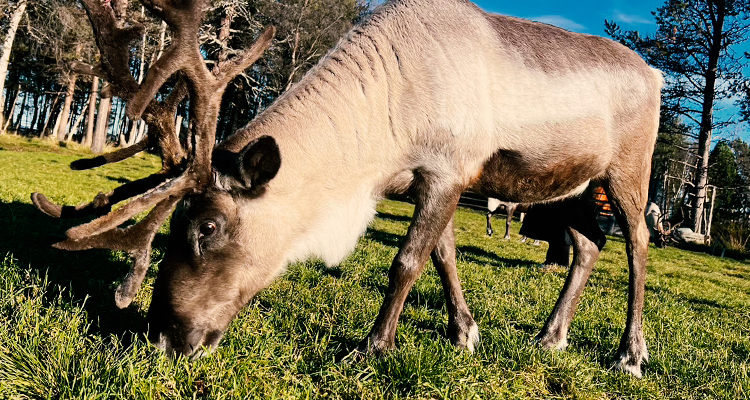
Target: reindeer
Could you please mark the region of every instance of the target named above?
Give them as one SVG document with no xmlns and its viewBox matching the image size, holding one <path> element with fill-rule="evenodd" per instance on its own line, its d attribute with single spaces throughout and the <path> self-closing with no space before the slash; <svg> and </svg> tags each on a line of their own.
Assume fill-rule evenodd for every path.
<svg viewBox="0 0 750 400">
<path fill-rule="evenodd" d="M 650 202 L 647 205 L 645 212 L 645 220 L 651 239 L 657 247 L 662 248 L 666 247 L 668 243 L 675 243 L 677 242 L 674 237 L 674 231 L 684 222 L 682 221 L 673 225 L 668 221 L 666 221 L 665 214 L 662 214 L 657 204 Z"/>
<path fill-rule="evenodd" d="M 526 207 L 517 203 L 507 202 L 503 202 L 495 198 L 490 197 L 488 200 L 486 219 L 487 228 L 486 226 L 487 235 L 491 237 L 494 233 L 491 222 L 492 217 L 499 207 L 504 207 L 506 211 L 506 228 L 504 238 L 506 240 L 510 239 L 510 231 L 512 219 L 516 209 L 521 209 L 520 221 L 523 222 L 524 214 L 526 211 Z"/>
<path fill-rule="evenodd" d="M 536 203 L 578 196 L 594 179 L 601 182 L 608 190 L 627 244 L 630 283 L 626 326 L 619 347 L 616 367 L 637 376 L 648 354 L 642 328 L 648 237 L 644 216 L 651 160 L 658 124 L 662 76 L 628 48 L 607 39 L 569 32 L 554 26 L 486 13 L 465 0 L 396 0 L 380 6 L 367 20 L 353 28 L 309 73 L 246 126 L 213 149 L 218 108 L 225 83 L 247 66 L 270 41 L 273 30 L 261 34 L 257 47 L 208 71 L 195 38 L 207 0 L 149 0 L 142 3 L 171 26 L 175 38 L 166 54 L 155 63 L 140 88 L 128 73 L 126 45 L 140 32 L 105 2 L 83 0 L 102 54 L 102 64 L 93 70 L 106 76 L 117 93 L 128 101 L 128 116 L 149 122 L 149 145 L 159 147 L 165 159 L 162 172 L 99 196 L 91 203 L 67 208 L 52 203 L 39 193 L 31 196 L 38 208 L 54 216 L 107 212 L 112 204 L 145 191 L 141 196 L 97 219 L 67 231 L 68 239 L 55 246 L 64 249 L 110 248 L 130 251 L 136 262 L 115 296 L 120 308 L 129 305 L 149 265 L 150 240 L 173 208 L 168 248 L 158 272 L 147 317 L 150 339 L 169 354 L 196 356 L 217 346 L 229 323 L 250 299 L 283 272 L 290 262 L 315 256 L 335 265 L 350 253 L 374 216 L 377 201 L 390 193 L 410 193 L 416 204 L 412 222 L 391 267 L 384 302 L 370 332 L 354 354 L 380 354 L 395 347 L 395 330 L 408 293 L 431 256 L 443 284 L 449 317 L 448 337 L 455 346 L 473 351 L 481 336 L 463 295 L 456 268 L 453 215 L 461 193 L 468 189 L 507 202 Z M 574 224 L 570 229 L 576 256 L 557 303 L 536 339 L 542 347 L 562 349 L 579 298 L 600 251 Z M 189 141 L 178 141 L 170 126 L 174 102 L 186 91 L 190 99 L 191 136 Z M 168 77 L 179 72 L 185 82 L 162 104 L 152 98 Z M 118 228 L 138 212 L 154 208 L 139 224 Z M 92 166 L 129 155 L 119 153 L 77 165 Z"/>
</svg>

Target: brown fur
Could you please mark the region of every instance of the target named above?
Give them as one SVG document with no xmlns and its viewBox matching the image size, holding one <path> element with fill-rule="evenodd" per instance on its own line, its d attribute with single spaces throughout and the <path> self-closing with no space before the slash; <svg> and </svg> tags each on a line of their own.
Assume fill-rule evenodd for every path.
<svg viewBox="0 0 750 400">
<path fill-rule="evenodd" d="M 550 25 L 516 18 L 498 15 L 488 15 L 487 18 L 495 28 L 499 40 L 508 47 L 515 49 L 522 58 L 525 66 L 531 69 L 538 69 L 549 74 L 562 74 L 594 68 L 616 69 L 625 67 L 632 68 L 639 68 L 642 64 L 642 59 L 624 46 L 616 45 L 610 40 L 595 36 L 570 32 L 564 29 Z M 562 53 L 559 49 L 566 49 Z"/>
<path fill-rule="evenodd" d="M 599 160 L 592 156 L 587 156 L 567 159 L 547 165 L 541 165 L 524 160 L 523 156 L 515 151 L 498 150 L 484 165 L 482 174 L 472 188 L 485 195 L 507 201 L 511 201 L 519 203 L 534 203 L 564 196 L 572 192 L 592 178 L 601 175 L 604 169 L 597 164 Z"/>
</svg>

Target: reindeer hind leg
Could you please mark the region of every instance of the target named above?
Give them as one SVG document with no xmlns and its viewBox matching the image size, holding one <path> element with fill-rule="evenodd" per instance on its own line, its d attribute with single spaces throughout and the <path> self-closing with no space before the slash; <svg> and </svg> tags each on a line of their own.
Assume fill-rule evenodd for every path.
<svg viewBox="0 0 750 400">
<path fill-rule="evenodd" d="M 572 265 L 554 308 L 541 331 L 535 339 L 545 348 L 563 350 L 567 345 L 567 334 L 579 300 L 606 239 L 600 229 L 596 220 L 596 211 L 587 196 L 583 198 L 570 199 L 556 205 L 558 211 L 567 217 L 565 221 L 573 243 L 574 257 Z"/>
<path fill-rule="evenodd" d="M 637 377 L 641 377 L 641 362 L 648 361 L 648 355 L 647 346 L 643 335 L 642 318 L 644 303 L 647 255 L 649 239 L 649 235 L 644 216 L 647 199 L 648 171 L 637 177 L 628 177 L 614 176 L 610 178 L 609 186 L 610 200 L 614 207 L 616 217 L 626 241 L 626 247 L 629 269 L 628 305 L 626 326 L 618 350 L 618 359 L 615 368 L 629 373 Z M 632 183 L 636 183 L 638 187 L 634 188 Z"/>
<path fill-rule="evenodd" d="M 473 352 L 480 339 L 478 327 L 471 315 L 467 304 L 464 298 L 459 277 L 457 273 L 453 217 L 444 231 L 431 255 L 432 260 L 440 277 L 444 291 L 449 318 L 448 327 L 448 336 L 452 343 L 456 346 Z"/>
</svg>

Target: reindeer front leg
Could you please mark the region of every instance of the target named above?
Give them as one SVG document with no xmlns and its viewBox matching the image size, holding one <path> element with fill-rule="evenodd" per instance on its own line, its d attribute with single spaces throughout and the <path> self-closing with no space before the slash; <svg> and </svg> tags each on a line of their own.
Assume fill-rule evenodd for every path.
<svg viewBox="0 0 750 400">
<path fill-rule="evenodd" d="M 596 210 L 587 191 L 583 197 L 570 199 L 555 205 L 554 212 L 562 214 L 563 222 L 567 227 L 573 243 L 574 253 L 573 263 L 554 308 L 541 331 L 535 339 L 546 348 L 564 349 L 567 345 L 567 334 L 578 303 L 582 293 L 606 240 L 596 220 Z"/>
<path fill-rule="evenodd" d="M 600 251 L 595 243 L 577 230 L 570 228 L 569 232 L 573 240 L 574 252 L 574 260 L 558 299 L 552 312 L 541 331 L 535 339 L 545 348 L 563 350 L 567 345 L 567 334 L 579 300 L 582 292 L 589 278 Z"/>
<path fill-rule="evenodd" d="M 463 295 L 460 280 L 457 273 L 456 262 L 456 254 L 453 218 L 452 217 L 431 254 L 432 260 L 440 277 L 444 291 L 449 318 L 448 325 L 448 337 L 455 346 L 474 352 L 475 345 L 479 342 L 480 337 L 477 325 L 473 319 Z"/>
<path fill-rule="evenodd" d="M 512 219 L 515 211 L 519 204 L 515 203 L 509 203 L 511 204 L 506 204 L 506 228 L 505 232 L 504 239 L 508 240 L 511 238 L 510 233 L 510 231 L 512 223 Z"/>
<path fill-rule="evenodd" d="M 486 231 L 488 236 L 491 238 L 494 232 L 493 227 L 492 229 L 491 219 L 493 215 L 493 211 L 488 211 L 486 215 Z"/>
<path fill-rule="evenodd" d="M 389 273 L 389 284 L 384 301 L 371 331 L 358 347 L 359 352 L 380 354 L 395 347 L 395 337 L 396 327 L 407 296 L 413 285 L 420 275 L 429 256 L 440 240 L 454 213 L 462 190 L 461 186 L 446 179 L 444 174 L 419 171 L 416 175 L 412 190 L 416 205 L 413 219 L 406 236 L 405 240 L 391 266 Z"/>
</svg>

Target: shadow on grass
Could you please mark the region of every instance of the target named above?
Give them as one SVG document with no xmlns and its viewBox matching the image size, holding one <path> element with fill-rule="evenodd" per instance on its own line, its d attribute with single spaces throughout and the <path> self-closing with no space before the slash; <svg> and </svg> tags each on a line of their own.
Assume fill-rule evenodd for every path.
<svg viewBox="0 0 750 400">
<path fill-rule="evenodd" d="M 377 213 L 376 217 L 381 219 L 393 221 L 398 222 L 411 222 L 413 217 L 407 216 L 396 215 L 389 213 L 381 212 L 377 212 Z"/>
<path fill-rule="evenodd" d="M 398 248 L 402 245 L 403 237 L 400 235 L 394 234 L 373 229 L 369 228 L 364 236 L 367 238 L 380 243 L 386 246 L 394 247 Z"/>
<path fill-rule="evenodd" d="M 514 259 L 501 257 L 496 254 L 475 246 L 457 246 L 457 252 L 461 258 L 465 261 L 481 264 L 490 263 L 499 267 L 516 268 L 525 268 L 537 266 L 539 263 L 535 261 L 526 259 Z"/>
<path fill-rule="evenodd" d="M 62 220 L 46 216 L 30 204 L 16 202 L 10 203 L 0 202 L 0 224 L 3 228 L 0 232 L 0 255 L 11 254 L 17 261 L 16 265 L 38 271 L 42 275 L 46 274 L 50 283 L 49 297 L 53 297 L 60 286 L 68 293 L 72 302 L 79 304 L 85 300 L 85 309 L 92 321 L 92 333 L 119 336 L 127 346 L 132 338 L 130 332 L 139 333 L 143 332 L 145 317 L 136 308 L 118 309 L 114 301 L 114 291 L 117 282 L 121 281 L 129 269 L 128 261 L 117 259 L 109 250 L 92 250 L 76 252 L 69 252 L 52 248 L 51 245 L 64 239 L 64 231 L 87 220 L 79 219 Z M 153 244 L 153 248 L 163 248 L 167 245 L 165 235 L 158 235 Z"/>
<path fill-rule="evenodd" d="M 132 180 L 125 178 L 108 176 L 105 178 L 111 181 L 116 182 L 120 184 L 124 184 L 132 182 L 130 181 Z"/>
<path fill-rule="evenodd" d="M 456 250 L 459 256 L 465 261 L 481 264 L 490 263 L 499 266 L 517 268 L 525 268 L 538 265 L 539 263 L 535 261 L 526 259 L 514 259 L 501 257 L 496 254 L 475 246 L 457 246 Z M 380 243 L 384 245 L 398 248 L 402 244 L 403 238 L 402 236 L 373 229 L 368 229 L 366 235 L 367 238 Z"/>
</svg>

